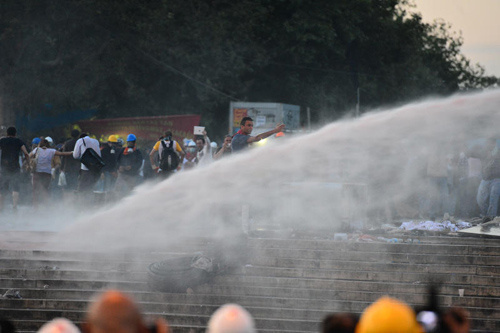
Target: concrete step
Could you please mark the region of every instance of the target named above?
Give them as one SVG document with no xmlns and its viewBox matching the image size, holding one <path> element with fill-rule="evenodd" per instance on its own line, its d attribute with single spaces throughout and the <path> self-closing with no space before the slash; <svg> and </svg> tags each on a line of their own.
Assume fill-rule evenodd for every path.
<svg viewBox="0 0 500 333">
<path fill-rule="evenodd" d="M 228 275 L 215 277 L 213 284 L 224 285 L 252 285 L 274 287 L 296 288 L 329 289 L 352 290 L 363 292 L 382 292 L 387 294 L 396 293 L 427 293 L 427 286 L 425 282 L 417 281 L 412 283 L 392 282 L 370 281 L 354 281 L 347 279 L 339 279 L 333 280 L 323 279 L 301 278 L 274 277 L 260 276 Z M 445 284 L 440 286 L 440 294 L 453 296 L 458 295 L 458 289 L 465 289 L 465 295 L 470 295 L 492 297 L 500 297 L 500 287 L 484 286 L 474 286 L 462 284 Z"/>
<path fill-rule="evenodd" d="M 0 308 L 0 315 L 9 318 L 26 318 L 26 323 L 40 322 L 47 321 L 53 318 L 60 317 L 64 317 L 76 322 L 82 322 L 86 311 L 70 310 L 41 310 L 33 311 L 29 309 L 8 309 Z M 250 311 L 255 318 L 256 326 L 264 330 L 283 331 L 316 332 L 318 328 L 319 322 L 322 317 L 311 320 L 282 319 L 278 320 L 265 317 L 259 317 Z M 203 315 L 199 314 L 193 315 L 170 313 L 154 311 L 155 312 L 146 312 L 147 315 L 156 317 L 160 316 L 166 319 L 174 327 L 178 325 L 191 325 L 200 327 L 204 327 L 209 319 L 209 315 Z M 478 320 L 472 316 L 472 324 L 476 329 L 496 331 L 500 328 L 500 321 L 496 320 Z M 20 325 L 19 329 L 36 329 L 36 327 L 29 325 Z"/>
<path fill-rule="evenodd" d="M 54 270 L 81 270 L 104 271 L 145 271 L 150 263 L 146 261 L 142 262 L 96 261 L 64 260 L 50 259 L 43 260 L 37 259 L 33 260 L 27 259 L 16 259 L 0 258 L 0 267 L 5 268 L 21 269 Z"/>
<path fill-rule="evenodd" d="M 147 281 L 147 273 L 145 269 L 143 272 L 127 272 L 114 270 L 108 271 L 84 270 L 70 270 L 48 269 L 22 269 L 0 268 L 0 278 L 19 278 L 42 279 L 50 279 L 71 280 L 75 279 L 92 280 L 110 280 Z"/>
<path fill-rule="evenodd" d="M 100 280 L 80 280 L 74 279 L 70 280 L 50 279 L 37 279 L 15 278 L 0 278 L 0 288 L 4 289 L 7 288 L 11 289 L 22 288 L 32 288 L 39 289 L 37 288 L 64 289 L 69 289 L 102 290 L 111 288 L 121 290 L 150 291 L 147 282 Z"/>
<path fill-rule="evenodd" d="M 355 281 L 348 279 L 339 279 L 335 280 L 321 279 L 256 276 L 235 275 L 229 274 L 215 277 L 209 285 L 228 286 L 257 286 L 275 288 L 286 288 L 340 290 L 367 292 L 398 293 L 425 294 L 427 290 L 426 282 L 417 281 L 412 283 L 371 281 Z M 42 288 L 46 287 L 52 289 L 75 289 L 98 290 L 105 288 L 116 288 L 122 290 L 150 291 L 146 281 L 129 281 L 105 279 L 93 279 L 89 280 L 79 279 L 64 280 L 56 279 L 4 278 L 0 278 L 0 288 Z M 447 284 L 440 285 L 440 295 L 457 296 L 459 289 L 464 289 L 466 296 L 472 295 L 480 297 L 500 297 L 500 287 L 486 286 L 475 286 L 467 284 Z"/>
<path fill-rule="evenodd" d="M 251 267 L 245 267 L 240 270 L 242 275 L 252 276 L 293 277 L 335 280 L 340 279 L 350 279 L 354 281 L 369 281 L 404 282 L 408 283 L 425 282 L 432 280 L 436 280 L 445 283 L 485 286 L 498 286 L 500 283 L 500 277 L 488 275 L 481 276 L 475 275 L 442 273 L 438 272 L 434 273 L 406 272 L 397 271 L 393 272 L 368 271 L 360 270 L 338 270 L 316 269 L 288 268 L 277 268 L 266 266 L 253 266 Z"/>
<path fill-rule="evenodd" d="M 261 248 L 252 250 L 252 258 L 279 258 L 302 259 L 327 260 L 346 260 L 355 262 L 359 261 L 364 262 L 388 262 L 397 263 L 430 264 L 483 265 L 500 266 L 500 255 L 479 256 L 463 254 L 459 252 L 446 254 L 438 253 L 431 256 L 427 254 L 413 253 L 384 252 L 338 251 L 328 250 L 306 249 L 274 248 Z"/>
<path fill-rule="evenodd" d="M 427 297 L 427 291 L 425 286 L 418 286 L 402 284 L 373 284 L 364 290 L 350 281 L 340 281 L 339 283 L 330 281 L 326 284 L 319 284 L 309 288 L 303 288 L 296 286 L 289 287 L 276 284 L 267 287 L 264 280 L 257 284 L 247 283 L 246 279 L 232 280 L 221 277 L 212 282 L 193 288 L 196 294 L 227 296 L 243 296 L 247 295 L 288 298 L 300 298 L 323 299 L 342 301 L 372 301 L 384 295 L 389 294 L 416 304 L 425 304 Z M 81 281 L 48 280 L 2 279 L 0 283 L 0 288 L 25 289 L 41 289 L 54 290 L 83 289 L 97 291 L 109 288 L 114 288 L 125 290 L 149 292 L 151 291 L 146 283 L 131 282 Z M 457 305 L 468 307 L 500 307 L 497 296 L 491 294 L 491 288 L 484 288 L 483 293 L 488 295 L 479 295 L 477 290 L 465 289 L 467 297 L 458 297 L 458 290 L 460 286 L 448 286 L 450 294 L 445 294 L 441 288 L 439 299 L 441 304 L 446 306 Z M 496 288 L 497 294 L 500 288 Z"/>
<path fill-rule="evenodd" d="M 341 307 L 345 305 L 345 302 L 337 302 L 333 309 L 329 308 L 328 310 L 322 309 L 282 308 L 248 306 L 246 307 L 255 317 L 265 317 L 277 319 L 281 318 L 303 320 L 317 320 L 334 311 L 341 311 Z M 0 300 L 0 307 L 6 309 L 36 309 L 57 310 L 57 309 L 85 311 L 90 303 L 88 300 L 57 300 L 35 299 L 25 299 L 21 300 L 13 299 Z M 143 301 L 138 303 L 142 311 L 149 313 L 154 312 L 165 313 L 187 313 L 193 315 L 204 315 L 209 316 L 217 309 L 219 305 L 205 305 L 185 303 L 175 303 L 147 302 Z M 500 318 L 494 309 L 475 307 L 464 307 L 470 310 L 474 316 L 498 320 Z M 361 302 L 360 306 L 356 307 L 360 313 L 367 302 Z M 298 300 L 298 305 L 303 304 Z M 456 307 L 460 304 L 452 304 Z"/>
<path fill-rule="evenodd" d="M 368 261 L 376 258 L 378 252 L 394 256 L 393 260 L 402 255 L 415 256 L 432 253 L 444 257 L 448 255 L 463 256 L 475 256 L 467 260 L 473 260 L 477 254 L 496 256 L 494 263 L 478 263 L 482 264 L 490 264 L 499 263 L 500 247 L 497 240 L 488 240 L 474 239 L 475 243 L 469 241 L 467 245 L 463 244 L 464 238 L 458 238 L 457 244 L 446 243 L 442 244 L 396 244 L 378 243 L 344 242 L 304 240 L 262 239 L 248 239 L 248 248 L 256 254 L 263 250 L 268 251 L 274 250 L 274 256 L 284 257 L 277 249 L 314 252 L 331 251 L 341 256 L 351 253 L 354 257 L 359 256 L 358 252 L 370 254 Z M 210 247 L 210 242 L 206 241 L 186 247 L 181 252 L 179 248 L 170 249 L 122 253 L 98 253 L 62 252 L 43 250 L 0 250 L 0 258 L 42 258 L 62 259 L 66 258 L 93 261 L 144 261 L 160 259 L 166 255 L 171 255 L 175 253 L 182 255 L 191 254 L 195 251 L 204 250 Z M 285 257 L 306 259 L 306 257 L 287 255 Z M 320 259 L 316 255 L 313 259 Z M 270 252 L 265 252 L 266 256 Z M 332 259 L 337 257 L 333 255 Z"/>
<path fill-rule="evenodd" d="M 485 244 L 481 243 L 471 245 L 453 244 L 416 244 L 382 243 L 344 242 L 340 242 L 320 240 L 294 240 L 294 241 L 282 239 L 267 240 L 261 239 L 248 239 L 248 246 L 251 248 L 265 248 L 298 249 L 331 250 L 329 251 L 352 252 L 356 251 L 365 252 L 402 253 L 437 254 L 445 254 L 484 255 L 494 255 L 498 256 L 500 252 L 500 245 L 491 245 L 492 243 Z"/>
<path fill-rule="evenodd" d="M 236 302 L 245 306 L 254 307 L 263 307 L 276 310 L 278 314 L 284 309 L 304 308 L 310 310 L 334 312 L 332 311 L 343 311 L 360 312 L 368 305 L 383 295 L 383 293 L 362 293 L 362 296 L 357 296 L 352 292 L 345 296 L 332 298 L 313 298 L 315 293 L 300 295 L 279 296 L 265 295 L 252 295 L 240 293 L 225 294 L 204 294 L 195 292 L 195 294 L 174 294 L 143 292 L 129 292 L 138 301 L 143 303 L 196 304 L 203 306 L 205 304 L 223 304 L 229 302 Z M 22 306 L 33 299 L 42 299 L 45 305 L 49 301 L 78 301 L 88 299 L 97 291 L 84 291 L 80 292 L 72 290 L 19 289 L 22 299 L 0 299 L 0 304 L 8 304 L 7 308 L 16 302 Z M 451 297 L 441 296 L 439 299 L 443 306 L 463 306 L 476 316 L 480 318 L 500 319 L 498 312 L 498 305 L 490 306 L 495 303 L 495 299 L 474 297 Z M 423 294 L 417 297 L 409 294 L 395 294 L 393 295 L 413 305 L 424 305 L 426 300 Z M 270 309 L 267 314 L 270 315 Z"/>
<path fill-rule="evenodd" d="M 388 294 L 401 299 L 412 305 L 423 305 L 426 301 L 426 282 L 439 280 L 442 284 L 438 299 L 443 306 L 461 306 L 467 309 L 473 318 L 473 332 L 500 331 L 500 245 L 497 240 L 490 240 L 455 237 L 422 237 L 420 244 L 402 244 L 343 242 L 320 240 L 249 239 L 248 252 L 250 260 L 229 274 L 214 278 L 210 283 L 193 288 L 194 294 L 179 294 L 152 292 L 148 290 L 146 270 L 149 263 L 181 255 L 191 255 L 194 251 L 209 250 L 213 243 L 200 239 L 178 249 L 160 249 L 130 253 L 69 253 L 31 249 L 27 251 L 0 250 L 0 294 L 10 288 L 19 289 L 23 300 L 0 298 L 0 315 L 15 319 L 20 331 L 34 331 L 52 316 L 61 315 L 81 320 L 89 300 L 98 291 L 112 287 L 129 291 L 147 314 L 162 315 L 170 321 L 176 332 L 203 331 L 207 319 L 218 306 L 232 301 L 246 307 L 256 317 L 259 332 L 317 332 L 320 320 L 329 312 L 348 312 L 359 313 L 381 295 Z M 458 297 L 458 289 L 465 289 L 465 297 Z"/>
<path fill-rule="evenodd" d="M 133 253 L 129 252 L 119 253 L 95 253 L 51 251 L 43 250 L 4 250 L 0 250 L 0 259 L 17 260 L 34 260 L 73 261 L 100 263 L 133 263 L 138 262 L 143 263 L 153 261 L 164 260 L 168 258 L 193 255 L 194 251 L 182 251 L 178 250 L 166 252 L 162 251 L 153 251 L 137 252 Z"/>
<path fill-rule="evenodd" d="M 499 268 L 492 266 L 457 266 L 382 264 L 352 265 L 348 262 L 320 261 L 294 261 L 283 259 L 280 266 L 271 265 L 275 259 L 269 259 L 267 266 L 249 265 L 236 269 L 235 272 L 243 275 L 256 276 L 297 277 L 331 279 L 376 280 L 406 282 L 426 281 L 432 276 L 446 283 L 485 285 L 498 286 L 500 281 Z M 112 269 L 104 271 L 83 268 L 79 269 L 61 269 L 57 265 L 52 266 L 55 262 L 44 261 L 51 264 L 32 269 L 0 268 L 0 278 L 62 279 L 111 280 L 147 281 L 147 265 L 135 265 L 134 268 L 140 271 L 128 271 L 126 265 L 118 265 Z M 294 263 L 301 264 L 307 267 L 290 268 Z M 8 264 L 5 266 L 17 266 Z M 328 268 L 330 264 L 333 268 Z"/>
<path fill-rule="evenodd" d="M 251 264 L 261 266 L 288 267 L 336 270 L 347 270 L 351 271 L 357 268 L 367 271 L 394 271 L 417 272 L 440 273 L 465 274 L 485 275 L 489 276 L 500 275 L 500 266 L 444 264 L 437 264 L 425 263 L 427 264 L 380 262 L 358 262 L 338 260 L 304 259 L 278 258 L 268 256 L 252 257 Z M 140 272 L 145 272 L 152 261 L 144 262 L 101 262 L 66 260 L 45 260 L 13 259 L 2 258 L 0 261 L 0 267 L 4 268 L 36 270 L 44 271 L 59 270 L 78 270 L 101 271 Z"/>
<path fill-rule="evenodd" d="M 335 270 L 354 270 L 359 269 L 365 271 L 383 271 L 387 272 L 392 271 L 418 272 L 439 273 L 469 274 L 484 275 L 500 275 L 500 265 L 496 266 L 460 265 L 439 263 L 435 264 L 426 263 L 422 264 L 408 263 L 364 262 L 358 261 L 359 262 L 334 260 L 303 259 L 299 259 L 264 257 L 252 258 L 251 263 L 255 265 L 277 267 L 287 267 Z"/>
</svg>

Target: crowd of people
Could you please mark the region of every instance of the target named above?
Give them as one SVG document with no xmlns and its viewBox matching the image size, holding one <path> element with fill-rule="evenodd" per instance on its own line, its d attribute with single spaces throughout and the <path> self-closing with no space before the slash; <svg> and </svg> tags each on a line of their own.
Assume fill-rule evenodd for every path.
<svg viewBox="0 0 500 333">
<path fill-rule="evenodd" d="M 127 134 L 125 141 L 116 135 L 110 135 L 105 142 L 100 142 L 89 134 L 75 129 L 71 133 L 71 138 L 56 143 L 50 136 L 32 138 L 31 146 L 26 145 L 24 141 L 17 137 L 16 127 L 8 127 L 6 136 L 0 139 L 1 159 L 1 176 L 0 209 L 2 209 L 4 195 L 8 192 L 12 193 L 13 209 L 17 210 L 21 188 L 24 184 L 24 193 L 32 193 L 31 203 L 37 208 L 50 198 L 59 195 L 71 200 L 76 193 L 84 202 L 89 203 L 97 198 L 91 193 L 103 193 L 108 201 L 128 194 L 143 180 L 164 179 L 176 173 L 207 165 L 214 161 L 230 155 L 234 151 L 244 150 L 250 143 L 258 141 L 282 130 L 285 125 L 280 125 L 272 130 L 254 137 L 250 136 L 253 126 L 253 120 L 247 117 L 242 122 L 242 129 L 234 137 L 227 135 L 218 150 L 217 144 L 210 141 L 206 131 L 192 140 L 186 138 L 179 142 L 174 139 L 171 131 L 167 130 L 151 148 L 143 143 L 143 147 L 138 147 L 138 139 L 134 133 Z"/>
<path fill-rule="evenodd" d="M 447 214 L 456 218 L 467 219 L 482 217 L 484 222 L 494 219 L 498 214 L 498 208 L 500 197 L 500 154 L 497 138 L 486 138 L 446 144 L 422 147 L 408 146 L 396 151 L 391 151 L 383 158 L 374 156 L 373 160 L 378 161 L 380 168 L 373 170 L 372 176 L 375 181 L 367 182 L 374 190 L 399 199 L 387 204 L 387 210 L 402 217 L 418 218 L 435 221 L 440 219 Z M 374 197 L 381 197 L 374 193 Z"/>
<path fill-rule="evenodd" d="M 414 310 L 404 302 L 387 296 L 383 296 L 366 308 L 361 315 L 349 313 L 333 313 L 326 316 L 319 325 L 319 332 L 326 333 L 416 333 L 430 332 L 453 333 L 466 333 L 470 331 L 470 323 L 469 314 L 462 308 L 453 308 L 443 311 L 429 311 L 433 309 Z M 124 293 L 116 290 L 109 290 L 97 296 L 87 309 L 83 322 L 78 326 L 64 318 L 57 318 L 43 325 L 37 332 L 42 333 L 144 333 L 148 332 L 167 333 L 171 331 L 168 323 L 163 317 L 145 319 L 137 304 L 131 297 Z M 224 304 L 213 313 L 208 321 L 206 333 L 256 333 L 258 328 L 252 315 L 244 308 L 237 304 Z M 8 333 L 15 332 L 15 328 L 13 324 L 7 321 L 0 321 L 0 331 Z"/>
</svg>

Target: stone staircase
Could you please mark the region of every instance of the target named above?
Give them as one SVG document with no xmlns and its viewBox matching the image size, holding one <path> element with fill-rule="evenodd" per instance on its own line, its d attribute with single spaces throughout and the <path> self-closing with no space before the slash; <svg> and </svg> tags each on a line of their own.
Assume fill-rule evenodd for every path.
<svg viewBox="0 0 500 333">
<path fill-rule="evenodd" d="M 432 281 L 441 283 L 438 300 L 443 307 L 458 306 L 466 308 L 471 313 L 473 332 L 500 332 L 500 241 L 496 239 L 457 237 L 421 237 L 418 243 L 370 243 L 306 239 L 276 239 L 252 238 L 248 240 L 248 260 L 229 274 L 218 276 L 210 283 L 195 287 L 192 293 L 163 293 L 149 290 L 147 283 L 147 267 L 152 262 L 205 249 L 207 242 L 200 242 L 175 251 L 166 249 L 120 254 L 57 252 L 42 249 L 40 243 L 23 243 L 21 235 L 18 242 L 13 236 L 7 241 L 0 240 L 0 291 L 2 295 L 8 290 L 18 290 L 22 299 L 0 297 L 0 316 L 12 320 L 19 331 L 34 332 L 45 322 L 56 317 L 65 317 L 76 322 L 82 321 L 90 299 L 97 292 L 111 287 L 126 291 L 136 299 L 147 316 L 161 316 L 167 319 L 175 332 L 202 332 L 211 314 L 222 304 L 232 302 L 242 304 L 255 317 L 258 330 L 264 332 L 317 332 L 322 318 L 330 312 L 348 312 L 359 313 L 380 296 L 388 294 L 415 306 L 424 305 L 427 299 L 427 282 Z M 464 289 L 464 297 L 459 297 L 459 289 Z"/>
</svg>

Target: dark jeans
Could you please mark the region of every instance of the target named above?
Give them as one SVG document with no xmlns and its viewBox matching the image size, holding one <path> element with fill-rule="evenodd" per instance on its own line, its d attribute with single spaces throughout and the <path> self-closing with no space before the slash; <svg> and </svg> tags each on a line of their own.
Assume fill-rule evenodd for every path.
<svg viewBox="0 0 500 333">
<path fill-rule="evenodd" d="M 10 171 L 4 170 L 1 172 L 0 179 L 0 189 L 5 192 L 19 192 L 20 188 L 20 170 L 14 171 Z"/>
<path fill-rule="evenodd" d="M 94 187 L 100 176 L 100 174 L 86 170 L 80 170 L 79 180 L 78 185 L 78 192 L 83 193 L 85 193 L 92 192 Z"/>
<path fill-rule="evenodd" d="M 33 175 L 33 202 L 34 206 L 37 206 L 44 201 L 48 200 L 49 192 L 49 188 L 52 178 L 51 173 L 39 172 L 35 172 Z"/>
<path fill-rule="evenodd" d="M 82 207 L 90 206 L 94 205 L 95 201 L 94 195 L 93 191 L 96 184 L 100 177 L 100 173 L 96 173 L 91 171 L 85 170 L 80 170 L 80 173 L 78 183 L 78 193 Z"/>
</svg>

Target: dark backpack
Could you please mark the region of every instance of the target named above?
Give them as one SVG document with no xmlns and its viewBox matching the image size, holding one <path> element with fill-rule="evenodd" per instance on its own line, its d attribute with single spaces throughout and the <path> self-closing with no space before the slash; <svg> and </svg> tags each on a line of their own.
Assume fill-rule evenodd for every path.
<svg viewBox="0 0 500 333">
<path fill-rule="evenodd" d="M 168 143 L 168 147 L 165 141 L 161 141 L 161 142 L 163 149 L 160 158 L 160 169 L 166 171 L 171 171 L 176 170 L 179 164 L 179 157 L 177 153 L 175 152 L 174 147 L 175 142 L 172 140 Z"/>
<path fill-rule="evenodd" d="M 106 165 L 102 159 L 93 148 L 86 148 L 86 149 L 82 155 L 80 159 L 81 163 L 85 165 L 89 170 L 90 171 L 96 173 L 100 173 L 102 168 Z M 84 139 L 82 139 L 84 146 L 86 147 L 86 145 Z"/>
</svg>

